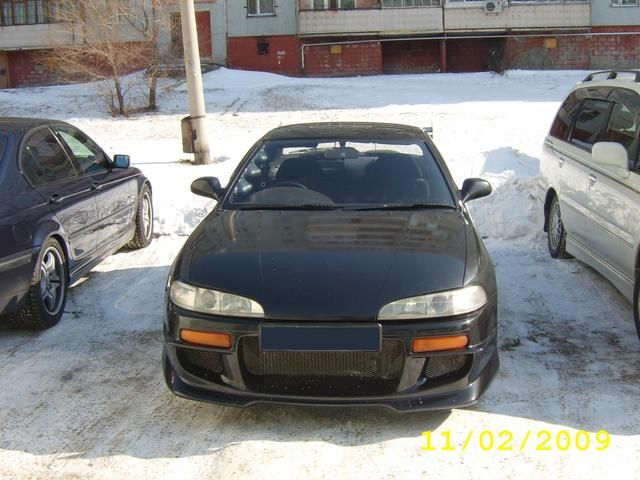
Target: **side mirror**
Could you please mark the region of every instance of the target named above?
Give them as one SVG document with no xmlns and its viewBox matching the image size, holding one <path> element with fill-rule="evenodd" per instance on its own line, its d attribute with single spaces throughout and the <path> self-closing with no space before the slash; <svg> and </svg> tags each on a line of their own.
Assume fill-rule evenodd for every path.
<svg viewBox="0 0 640 480">
<path fill-rule="evenodd" d="M 113 158 L 113 167 L 116 168 L 122 168 L 124 169 L 129 168 L 130 164 L 130 155 L 116 154 Z"/>
<path fill-rule="evenodd" d="M 224 190 L 221 186 L 218 178 L 214 177 L 201 177 L 192 182 L 191 187 L 191 192 L 197 195 L 202 196 L 216 200 L 216 201 L 220 199 L 224 193 Z"/>
<path fill-rule="evenodd" d="M 613 142 L 597 142 L 592 149 L 592 161 L 597 164 L 602 166 L 616 175 L 623 178 L 627 178 L 630 174 L 628 162 L 628 154 L 626 149 L 621 144 Z"/>
<path fill-rule="evenodd" d="M 492 193 L 492 188 L 489 182 L 483 179 L 477 178 L 469 178 L 464 181 L 462 188 L 460 191 L 460 195 L 463 202 L 468 202 L 468 201 L 487 196 Z"/>
</svg>

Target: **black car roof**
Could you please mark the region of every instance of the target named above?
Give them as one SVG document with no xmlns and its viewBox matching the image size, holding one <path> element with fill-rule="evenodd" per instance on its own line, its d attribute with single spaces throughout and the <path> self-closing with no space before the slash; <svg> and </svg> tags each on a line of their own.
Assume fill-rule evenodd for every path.
<svg viewBox="0 0 640 480">
<path fill-rule="evenodd" d="M 17 117 L 0 117 L 0 128 L 7 130 L 30 128 L 41 125 L 45 125 L 56 121 L 48 119 L 35 118 Z"/>
<path fill-rule="evenodd" d="M 264 136 L 264 140 L 304 139 L 307 138 L 365 138 L 388 139 L 424 139 L 424 134 L 422 130 L 416 127 L 407 125 L 387 123 L 365 122 L 322 122 L 318 123 L 312 123 L 296 124 L 279 127 L 270 131 Z"/>
</svg>

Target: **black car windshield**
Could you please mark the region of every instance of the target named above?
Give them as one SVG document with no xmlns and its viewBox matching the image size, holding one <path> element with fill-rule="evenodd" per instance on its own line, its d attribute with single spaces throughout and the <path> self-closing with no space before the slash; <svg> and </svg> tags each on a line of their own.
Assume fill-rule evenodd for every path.
<svg viewBox="0 0 640 480">
<path fill-rule="evenodd" d="M 224 208 L 237 209 L 285 208 L 296 209 L 321 209 L 350 208 L 358 209 L 455 208 L 455 202 L 441 169 L 425 143 L 419 140 L 308 139 L 266 141 L 255 153 L 230 187 L 231 192 Z"/>
</svg>

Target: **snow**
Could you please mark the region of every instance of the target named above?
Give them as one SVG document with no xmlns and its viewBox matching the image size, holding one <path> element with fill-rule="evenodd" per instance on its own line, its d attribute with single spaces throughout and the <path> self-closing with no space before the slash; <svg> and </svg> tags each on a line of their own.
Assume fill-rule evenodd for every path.
<svg viewBox="0 0 640 480">
<path fill-rule="evenodd" d="M 272 478 L 329 477 L 413 478 L 430 476 L 444 478 L 597 477 L 639 478 L 640 422 L 634 402 L 639 394 L 640 345 L 635 336 L 630 306 L 606 280 L 578 261 L 551 260 L 536 216 L 535 189 L 540 146 L 556 111 L 569 89 L 588 72 L 574 71 L 404 75 L 325 79 L 296 79 L 269 74 L 221 69 L 204 75 L 210 142 L 216 164 L 193 167 L 181 150 L 180 125 L 187 103 L 185 83 L 162 80 L 158 113 L 115 119 L 106 114 L 95 84 L 0 91 L 0 116 L 43 116 L 67 120 L 85 130 L 110 153 L 128 153 L 153 183 L 157 239 L 145 251 L 121 252 L 107 259 L 71 289 L 64 318 L 54 329 L 36 333 L 0 329 L 0 478 Z M 386 121 L 434 127 L 434 139 L 460 186 L 466 177 L 485 177 L 495 187 L 492 196 L 470 203 L 474 219 L 496 264 L 499 286 L 501 371 L 483 399 L 471 409 L 401 415 L 375 409 L 331 409 L 265 406 L 242 410 L 182 400 L 171 395 L 164 385 L 160 369 L 164 287 L 169 266 L 187 236 L 214 204 L 189 192 L 190 181 L 204 175 L 218 176 L 224 185 L 248 148 L 269 129 L 288 123 L 344 120 Z M 542 430 L 578 432 L 610 431 L 612 446 L 604 452 L 559 451 L 554 445 L 551 452 L 517 448 L 528 430 L 533 437 Z M 484 430 L 514 432 L 514 451 L 483 451 L 476 442 L 466 452 L 459 451 L 469 431 L 479 435 Z M 422 451 L 424 430 L 431 430 L 442 448 L 442 434 L 449 431 L 458 451 Z"/>
</svg>

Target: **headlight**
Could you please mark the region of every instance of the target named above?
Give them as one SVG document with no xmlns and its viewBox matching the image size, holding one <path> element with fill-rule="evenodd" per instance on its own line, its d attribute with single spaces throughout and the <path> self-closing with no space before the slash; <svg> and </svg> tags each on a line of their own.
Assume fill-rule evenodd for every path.
<svg viewBox="0 0 640 480">
<path fill-rule="evenodd" d="M 428 318 L 458 315 L 473 312 L 486 304 L 487 300 L 486 292 L 481 286 L 473 285 L 464 288 L 437 293 L 413 297 L 395 301 L 383 306 L 378 315 L 378 320 L 415 319 Z"/>
<path fill-rule="evenodd" d="M 185 309 L 200 312 L 226 316 L 260 317 L 264 317 L 264 311 L 260 304 L 250 299 L 229 293 L 201 288 L 186 284 L 179 281 L 175 281 L 171 284 L 169 296 L 172 302 L 178 306 Z"/>
</svg>

